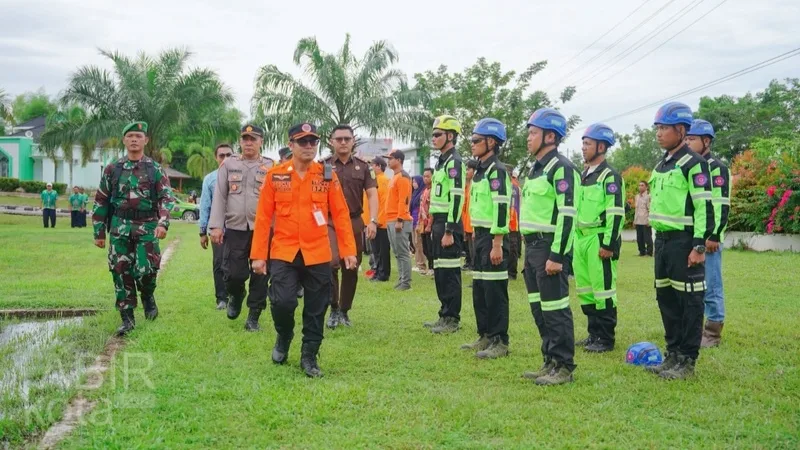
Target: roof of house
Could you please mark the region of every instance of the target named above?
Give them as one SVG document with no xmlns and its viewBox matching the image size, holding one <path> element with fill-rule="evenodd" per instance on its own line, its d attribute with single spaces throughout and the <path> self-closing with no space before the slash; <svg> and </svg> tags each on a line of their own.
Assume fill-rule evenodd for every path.
<svg viewBox="0 0 800 450">
<path fill-rule="evenodd" d="M 38 117 L 22 123 L 12 128 L 13 132 L 8 136 L 21 137 L 29 137 L 36 141 L 38 141 L 41 135 L 45 130 L 46 117 L 42 116 L 43 117 Z"/>
<path fill-rule="evenodd" d="M 193 178 L 189 175 L 188 175 L 176 170 L 169 167 L 165 167 L 165 172 L 169 179 L 190 179 Z"/>
</svg>

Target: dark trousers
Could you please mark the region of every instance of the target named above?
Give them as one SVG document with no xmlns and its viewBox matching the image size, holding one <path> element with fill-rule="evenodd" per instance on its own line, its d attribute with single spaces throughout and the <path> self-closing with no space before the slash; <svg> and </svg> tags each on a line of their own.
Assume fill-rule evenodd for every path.
<svg viewBox="0 0 800 450">
<path fill-rule="evenodd" d="M 324 263 L 306 266 L 302 254 L 299 250 L 292 263 L 274 259 L 269 261 L 269 271 L 271 275 L 271 286 L 270 307 L 276 333 L 290 340 L 294 335 L 294 314 L 298 304 L 297 291 L 301 285 L 304 289 L 304 303 L 302 315 L 303 331 L 303 343 L 320 343 L 323 339 L 323 331 L 324 319 L 330 299 L 331 283 L 331 272 L 330 263 Z"/>
<path fill-rule="evenodd" d="M 43 223 L 45 229 L 50 227 L 54 228 L 56 223 L 56 210 L 54 209 L 47 208 L 42 210 L 43 212 Z"/>
<path fill-rule="evenodd" d="M 541 350 L 545 361 L 554 361 L 571 371 L 575 369 L 574 359 L 574 326 L 572 314 L 569 305 L 569 287 L 567 267 L 567 260 L 563 264 L 563 270 L 559 274 L 548 275 L 545 270 L 546 262 L 549 258 L 553 237 L 552 233 L 537 233 L 525 235 L 525 264 L 523 272 L 532 313 L 542 341 Z"/>
<path fill-rule="evenodd" d="M 384 281 L 388 280 L 391 274 L 390 244 L 387 228 L 377 228 L 375 239 L 373 241 L 373 251 L 376 263 L 375 278 Z"/>
<path fill-rule="evenodd" d="M 262 310 L 266 308 L 267 288 L 267 276 L 253 273 L 251 267 L 249 258 L 253 234 L 253 230 L 242 231 L 226 229 L 223 244 L 223 267 L 224 277 L 227 293 L 236 299 L 243 299 L 247 293 L 247 308 Z M 245 292 L 245 283 L 249 279 L 249 292 Z"/>
<path fill-rule="evenodd" d="M 653 254 L 653 249 L 652 228 L 647 225 L 636 225 L 635 228 L 636 228 L 638 249 L 640 255 L 644 255 L 644 254 L 652 256 Z"/>
<path fill-rule="evenodd" d="M 452 232 L 453 240 L 453 245 L 444 248 L 441 244 L 445 231 L 446 214 L 434 214 L 434 219 L 431 236 L 433 249 L 434 279 L 438 297 L 441 305 L 439 313 L 439 317 L 451 317 L 459 321 L 462 302 L 461 256 L 463 245 L 463 229 L 460 222 Z"/>
<path fill-rule="evenodd" d="M 81 226 L 80 221 L 80 216 L 81 212 L 78 210 L 72 210 L 71 212 L 70 210 L 71 220 L 71 228 L 79 227 Z"/>
<path fill-rule="evenodd" d="M 429 270 L 433 270 L 434 263 L 433 262 L 433 245 L 431 235 L 431 233 L 422 233 L 423 248 L 423 252 L 427 259 L 428 267 Z"/>
<path fill-rule="evenodd" d="M 493 237 L 486 228 L 476 228 L 474 234 L 475 258 L 473 262 L 473 306 L 475 311 L 478 334 L 492 339 L 498 336 L 506 346 L 509 341 L 508 333 L 509 319 L 508 271 L 507 263 L 509 251 L 508 241 L 504 236 L 502 248 L 503 259 L 499 265 L 492 265 L 490 258 L 493 242 Z"/>
<path fill-rule="evenodd" d="M 657 234 L 655 244 L 655 277 L 656 295 L 665 331 L 665 338 L 668 352 L 674 352 L 694 359 L 698 357 L 702 336 L 705 288 L 705 268 L 703 264 L 687 268 L 688 256 L 692 249 L 692 232 L 667 232 Z"/>
<path fill-rule="evenodd" d="M 228 297 L 223 268 L 224 250 L 224 244 L 215 244 L 211 243 L 212 251 L 212 269 L 215 292 L 215 298 L 217 303 L 222 302 L 227 302 Z"/>
<path fill-rule="evenodd" d="M 339 256 L 337 238 L 333 226 L 328 226 L 329 236 L 329 241 L 331 246 L 332 254 L 331 268 L 332 272 L 332 282 L 331 297 L 330 301 L 332 309 L 339 309 L 346 312 L 351 309 L 355 295 L 358 281 L 358 266 L 361 264 L 363 251 L 363 234 L 364 226 L 362 218 L 359 216 L 351 219 L 353 234 L 355 238 L 357 250 L 357 266 L 353 269 L 346 269 L 343 262 Z M 339 272 L 341 269 L 341 285 L 339 281 Z"/>
<path fill-rule="evenodd" d="M 464 235 L 465 250 L 464 253 L 465 256 L 464 267 L 470 269 L 474 268 L 474 248 L 473 233 L 469 233 L 465 232 Z"/>
<path fill-rule="evenodd" d="M 508 234 L 509 250 L 508 272 L 510 279 L 517 279 L 517 275 L 519 274 L 518 266 L 518 262 L 521 252 L 521 235 L 519 231 L 513 231 Z"/>
</svg>

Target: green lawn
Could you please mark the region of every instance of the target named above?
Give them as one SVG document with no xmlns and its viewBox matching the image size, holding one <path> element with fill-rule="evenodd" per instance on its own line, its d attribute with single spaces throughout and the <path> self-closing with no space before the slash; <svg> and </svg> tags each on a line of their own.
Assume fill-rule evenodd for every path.
<svg viewBox="0 0 800 450">
<path fill-rule="evenodd" d="M 41 199 L 38 197 L 26 197 L 8 194 L 9 193 L 0 193 L 0 205 L 17 206 L 24 206 L 41 207 Z M 70 195 L 59 195 L 56 206 L 58 208 L 69 209 L 69 204 L 68 199 Z"/>
<path fill-rule="evenodd" d="M 538 447 L 647 448 L 797 448 L 800 444 L 800 318 L 795 297 L 800 288 L 797 271 L 800 255 L 725 252 L 727 316 L 723 347 L 702 352 L 694 380 L 668 383 L 623 363 L 626 345 L 647 339 L 663 346 L 663 332 L 654 296 L 651 258 L 636 258 L 634 246 L 625 245 L 620 266 L 620 312 L 617 351 L 592 357 L 579 350 L 574 384 L 557 387 L 538 387 L 520 377 L 522 372 L 540 366 L 539 342 L 521 280 L 511 283 L 511 356 L 497 361 L 480 361 L 457 349 L 460 344 L 475 339 L 470 290 L 464 289 L 463 331 L 451 336 L 433 336 L 421 327 L 421 322 L 434 318 L 438 308 L 431 279 L 414 274 L 413 290 L 397 296 L 390 284 L 361 283 L 352 317 L 355 327 L 326 333 L 320 362 L 326 376 L 320 380 L 307 380 L 299 370 L 300 324 L 287 366 L 273 366 L 269 355 L 275 338 L 268 312 L 262 318 L 262 333 L 250 334 L 243 331 L 244 315 L 234 322 L 213 308 L 210 251 L 203 251 L 197 243 L 196 228 L 177 224 L 171 235 L 181 235 L 181 244 L 161 279 L 158 294 L 161 316 L 151 324 L 140 320 L 123 353 L 118 354 L 110 378 L 100 390 L 83 393 L 101 404 L 64 444 L 63 448 L 443 448 L 534 448 Z M 81 237 L 72 242 L 82 262 L 96 266 L 98 304 L 109 305 L 110 282 L 100 250 L 76 248 L 86 243 Z M 28 285 L 2 290 L 2 294 L 35 287 L 38 263 L 30 262 L 11 277 L 31 279 Z M 8 245 L 19 226 L 0 225 L 0 244 Z M 574 300 L 577 338 L 584 337 L 586 321 Z M 38 228 L 13 241 L 20 246 L 47 234 Z M 64 281 L 60 296 L 70 298 L 74 287 Z M 13 263 L 0 255 L 2 273 Z M 18 293 L 15 305 L 30 298 Z"/>
</svg>

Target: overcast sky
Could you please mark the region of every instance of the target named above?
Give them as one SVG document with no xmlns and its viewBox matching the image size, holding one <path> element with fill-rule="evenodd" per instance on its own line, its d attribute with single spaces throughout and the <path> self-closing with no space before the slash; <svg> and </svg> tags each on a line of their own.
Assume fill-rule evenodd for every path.
<svg viewBox="0 0 800 450">
<path fill-rule="evenodd" d="M 644 2 L 640 0 L 573 0 L 549 2 L 512 0 L 440 2 L 409 0 L 399 2 L 306 0 L 301 3 L 279 1 L 142 0 L 131 2 L 100 0 L 0 0 L 0 86 L 13 95 L 41 88 L 53 96 L 63 89 L 72 70 L 87 63 L 110 67 L 97 53 L 98 46 L 131 54 L 138 51 L 153 53 L 171 46 L 188 46 L 195 54 L 192 65 L 214 68 L 235 94 L 238 107 L 248 115 L 254 77 L 258 67 L 270 63 L 297 73 L 290 59 L 298 39 L 315 34 L 324 50 L 334 51 L 341 46 L 346 32 L 350 32 L 355 53 L 360 54 L 375 40 L 386 39 L 400 52 L 399 68 L 409 75 L 445 64 L 452 70 L 461 70 L 481 56 L 501 63 L 503 68 L 520 70 L 537 61 L 548 60 L 550 66 L 533 80 L 533 87 L 555 94 L 564 84 L 573 84 L 600 72 L 593 80 L 578 84 L 576 98 L 561 108 L 566 115 L 577 114 L 583 118 L 579 130 L 589 124 L 651 103 L 799 47 L 800 0 L 651 0 L 621 25 L 611 28 Z M 800 77 L 800 57 L 796 57 L 681 99 L 695 109 L 701 95 L 740 94 L 761 89 L 773 78 Z M 593 85 L 631 63 L 722 2 L 711 14 L 641 61 L 589 92 Z M 630 132 L 635 124 L 646 126 L 651 123 L 655 108 L 608 122 L 616 131 Z M 612 49 L 571 76 L 567 76 L 655 12 L 655 16 Z M 656 37 L 613 66 L 610 59 L 658 28 Z M 580 130 L 567 141 L 566 148 L 579 149 Z M 565 66 L 567 61 L 603 34 L 602 40 Z M 693 6 L 688 14 L 661 27 L 671 16 Z"/>
</svg>

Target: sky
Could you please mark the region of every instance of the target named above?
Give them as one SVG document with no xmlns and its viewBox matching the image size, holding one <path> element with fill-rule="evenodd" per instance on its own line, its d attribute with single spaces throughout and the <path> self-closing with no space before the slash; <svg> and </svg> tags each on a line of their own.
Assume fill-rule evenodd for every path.
<svg viewBox="0 0 800 450">
<path fill-rule="evenodd" d="M 301 37 L 316 36 L 323 50 L 338 51 L 348 31 L 355 54 L 360 55 L 376 40 L 388 40 L 400 54 L 397 66 L 411 79 L 413 74 L 445 65 L 452 71 L 461 71 L 482 56 L 501 63 L 503 70 L 523 70 L 536 61 L 548 60 L 548 68 L 532 80 L 532 89 L 544 89 L 553 97 L 566 85 L 576 85 L 577 93 L 573 100 L 559 107 L 565 115 L 578 114 L 583 121 L 562 147 L 576 152 L 580 147 L 580 131 L 592 123 L 645 106 L 799 47 L 800 0 L 629 0 L 538 2 L 515 0 L 440 2 L 413 0 L 398 2 L 305 0 L 302 4 L 269 0 L 262 2 L 190 0 L 120 2 L 104 0 L 0 0 L 0 87 L 13 95 L 42 88 L 52 96 L 64 88 L 71 73 L 84 64 L 110 69 L 110 64 L 97 53 L 100 48 L 131 54 L 141 51 L 152 53 L 175 46 L 188 47 L 194 54 L 190 65 L 214 69 L 235 95 L 238 108 L 249 116 L 254 77 L 259 67 L 270 63 L 300 76 L 292 61 L 293 48 Z M 800 56 L 678 99 L 695 109 L 701 96 L 738 95 L 762 89 L 774 78 L 800 77 Z M 650 126 L 657 106 L 647 110 L 607 122 L 616 132 L 629 133 L 635 125 Z M 676 34 L 672 40 L 629 68 L 621 70 Z M 612 59 L 629 48 L 633 51 L 627 57 Z M 684 31 L 680 31 L 707 12 L 707 16 Z M 634 50 L 641 39 L 652 36 L 651 40 Z M 596 83 L 613 75 L 610 80 L 595 87 Z"/>
</svg>

